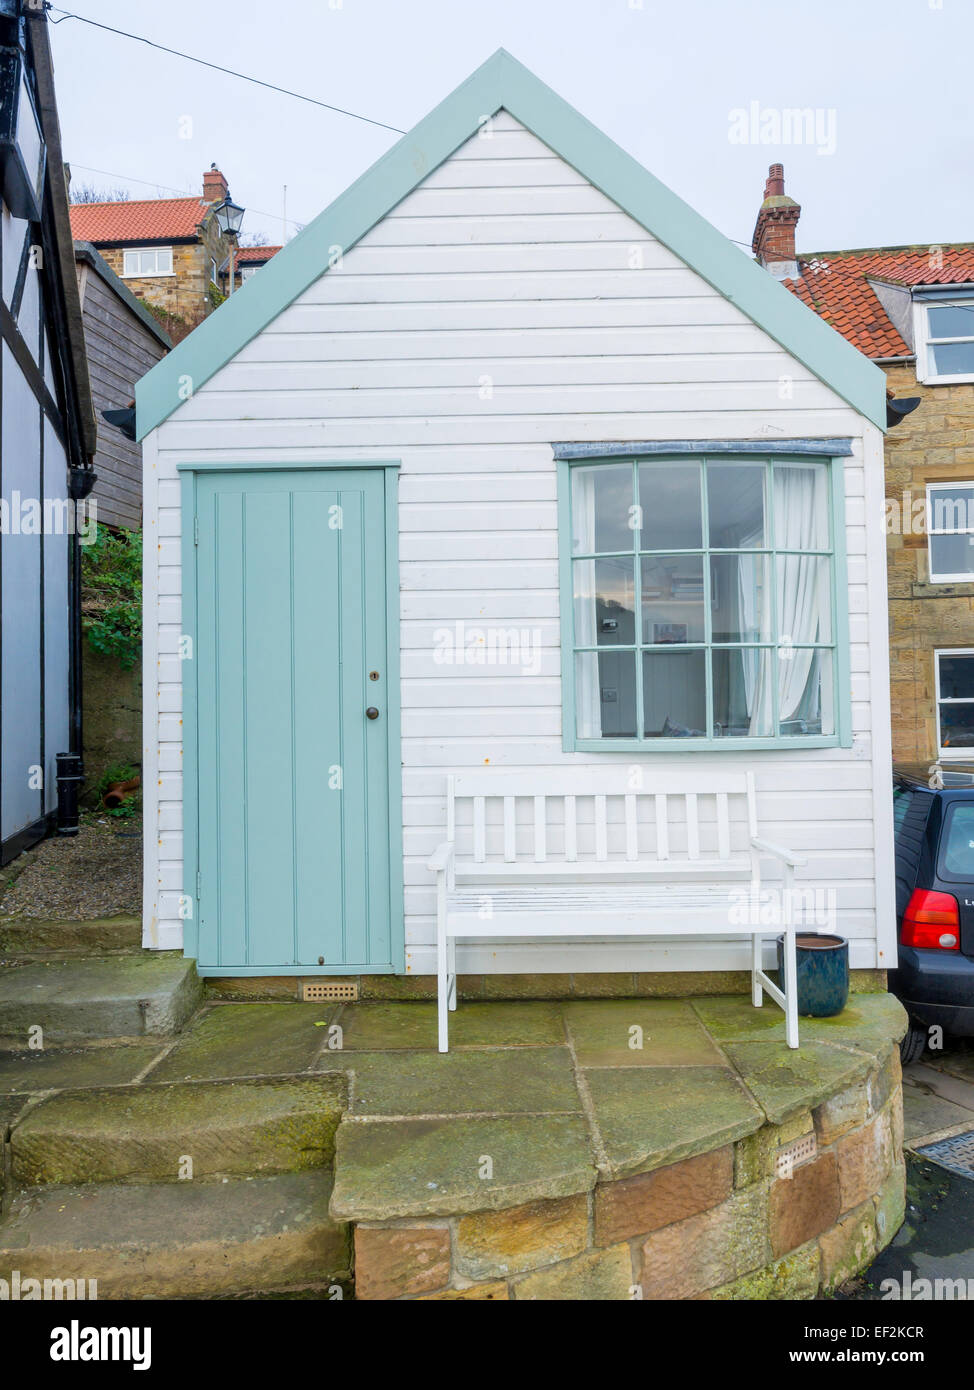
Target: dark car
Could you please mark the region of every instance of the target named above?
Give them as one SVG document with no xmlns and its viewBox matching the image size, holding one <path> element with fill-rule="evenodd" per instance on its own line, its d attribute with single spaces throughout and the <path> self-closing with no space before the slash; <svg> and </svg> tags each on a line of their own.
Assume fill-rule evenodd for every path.
<svg viewBox="0 0 974 1390">
<path fill-rule="evenodd" d="M 904 1062 L 921 1057 L 932 1025 L 939 1025 L 947 1035 L 974 1036 L 974 763 L 948 767 L 894 768 L 894 815 L 898 968 L 890 973 L 890 989 L 901 1000 L 910 1015 L 910 1029 L 900 1046 Z"/>
</svg>

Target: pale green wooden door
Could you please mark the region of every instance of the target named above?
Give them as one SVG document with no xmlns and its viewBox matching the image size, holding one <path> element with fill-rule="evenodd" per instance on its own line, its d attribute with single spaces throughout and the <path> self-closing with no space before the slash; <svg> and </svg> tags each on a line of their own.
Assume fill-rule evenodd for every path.
<svg viewBox="0 0 974 1390">
<path fill-rule="evenodd" d="M 196 670 L 198 895 L 197 961 L 207 973 L 352 972 L 393 969 L 401 952 L 401 922 L 391 886 L 390 806 L 386 589 L 385 480 L 382 469 L 344 470 L 205 472 L 196 477 Z"/>
</svg>

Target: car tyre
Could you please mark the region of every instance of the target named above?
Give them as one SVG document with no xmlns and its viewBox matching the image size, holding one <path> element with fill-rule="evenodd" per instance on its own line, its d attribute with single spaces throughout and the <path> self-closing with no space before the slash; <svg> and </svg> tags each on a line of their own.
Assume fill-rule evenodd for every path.
<svg viewBox="0 0 974 1390">
<path fill-rule="evenodd" d="M 926 1049 L 928 1038 L 927 1028 L 911 1017 L 907 1031 L 900 1043 L 900 1051 L 901 1061 L 904 1066 L 920 1060 Z"/>
</svg>

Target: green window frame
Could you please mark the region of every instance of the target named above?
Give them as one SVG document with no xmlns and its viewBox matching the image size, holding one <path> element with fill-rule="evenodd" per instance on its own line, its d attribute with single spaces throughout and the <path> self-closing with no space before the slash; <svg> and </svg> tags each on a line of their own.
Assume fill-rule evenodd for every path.
<svg viewBox="0 0 974 1390">
<path fill-rule="evenodd" d="M 747 751 L 852 746 L 843 458 L 828 454 L 756 453 L 749 449 L 736 454 L 724 446 L 712 453 L 633 453 L 558 459 L 559 556 L 562 659 L 563 748 L 570 752 L 638 752 Z M 640 509 L 640 466 L 695 471 L 700 487 L 700 544 L 691 545 L 644 546 L 645 520 Z M 574 481 L 577 469 L 617 469 L 628 465 L 632 475 L 631 547 L 589 548 L 575 544 L 578 532 Z M 651 663 L 694 651 L 701 652 L 707 721 L 690 732 L 668 737 L 669 716 L 659 731 L 645 729 L 644 668 L 660 671 Z M 708 515 L 709 470 L 730 465 L 764 467 L 763 534 L 759 544 L 714 545 Z M 609 561 L 624 575 L 628 559 L 632 558 L 632 639 L 603 644 L 596 635 L 576 632 L 576 567 Z M 598 666 L 599 727 L 605 710 L 601 656 L 632 652 L 635 678 L 635 734 L 578 732 L 579 711 L 586 702 L 579 690 L 579 657 L 593 653 Z M 792 555 L 825 562 L 829 578 L 828 641 L 794 641 L 780 633 L 779 562 Z M 697 568 L 703 592 L 687 601 L 699 624 L 701 603 L 703 632 L 691 633 L 688 623 L 679 625 L 671 645 L 656 635 L 649 641 L 644 623 L 644 563 L 664 556 Z M 764 574 L 767 629 L 756 638 L 726 640 L 726 633 L 714 635 L 713 618 L 720 571 L 713 562 L 746 554 Z M 814 545 L 781 545 L 775 534 L 775 469 L 797 463 L 823 469 L 826 535 L 820 532 Z M 751 652 L 766 682 L 769 713 L 761 716 L 770 732 L 745 733 L 715 718 L 715 687 L 715 653 L 726 652 Z M 778 662 L 811 650 L 819 682 L 820 731 L 801 718 L 781 718 Z M 590 685 L 594 667 L 589 663 L 585 680 Z M 684 659 L 684 669 L 701 667 Z M 593 593 L 592 615 L 599 610 Z"/>
</svg>

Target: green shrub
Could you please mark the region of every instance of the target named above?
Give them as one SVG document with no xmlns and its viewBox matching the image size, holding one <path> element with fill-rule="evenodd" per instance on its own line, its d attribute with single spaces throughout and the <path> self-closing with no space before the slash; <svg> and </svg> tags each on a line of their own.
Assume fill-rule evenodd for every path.
<svg viewBox="0 0 974 1390">
<path fill-rule="evenodd" d="M 91 648 L 102 655 L 115 657 L 125 670 L 131 669 L 140 658 L 142 638 L 142 531 L 112 530 L 99 526 L 95 541 L 82 548 L 82 624 Z"/>
</svg>

